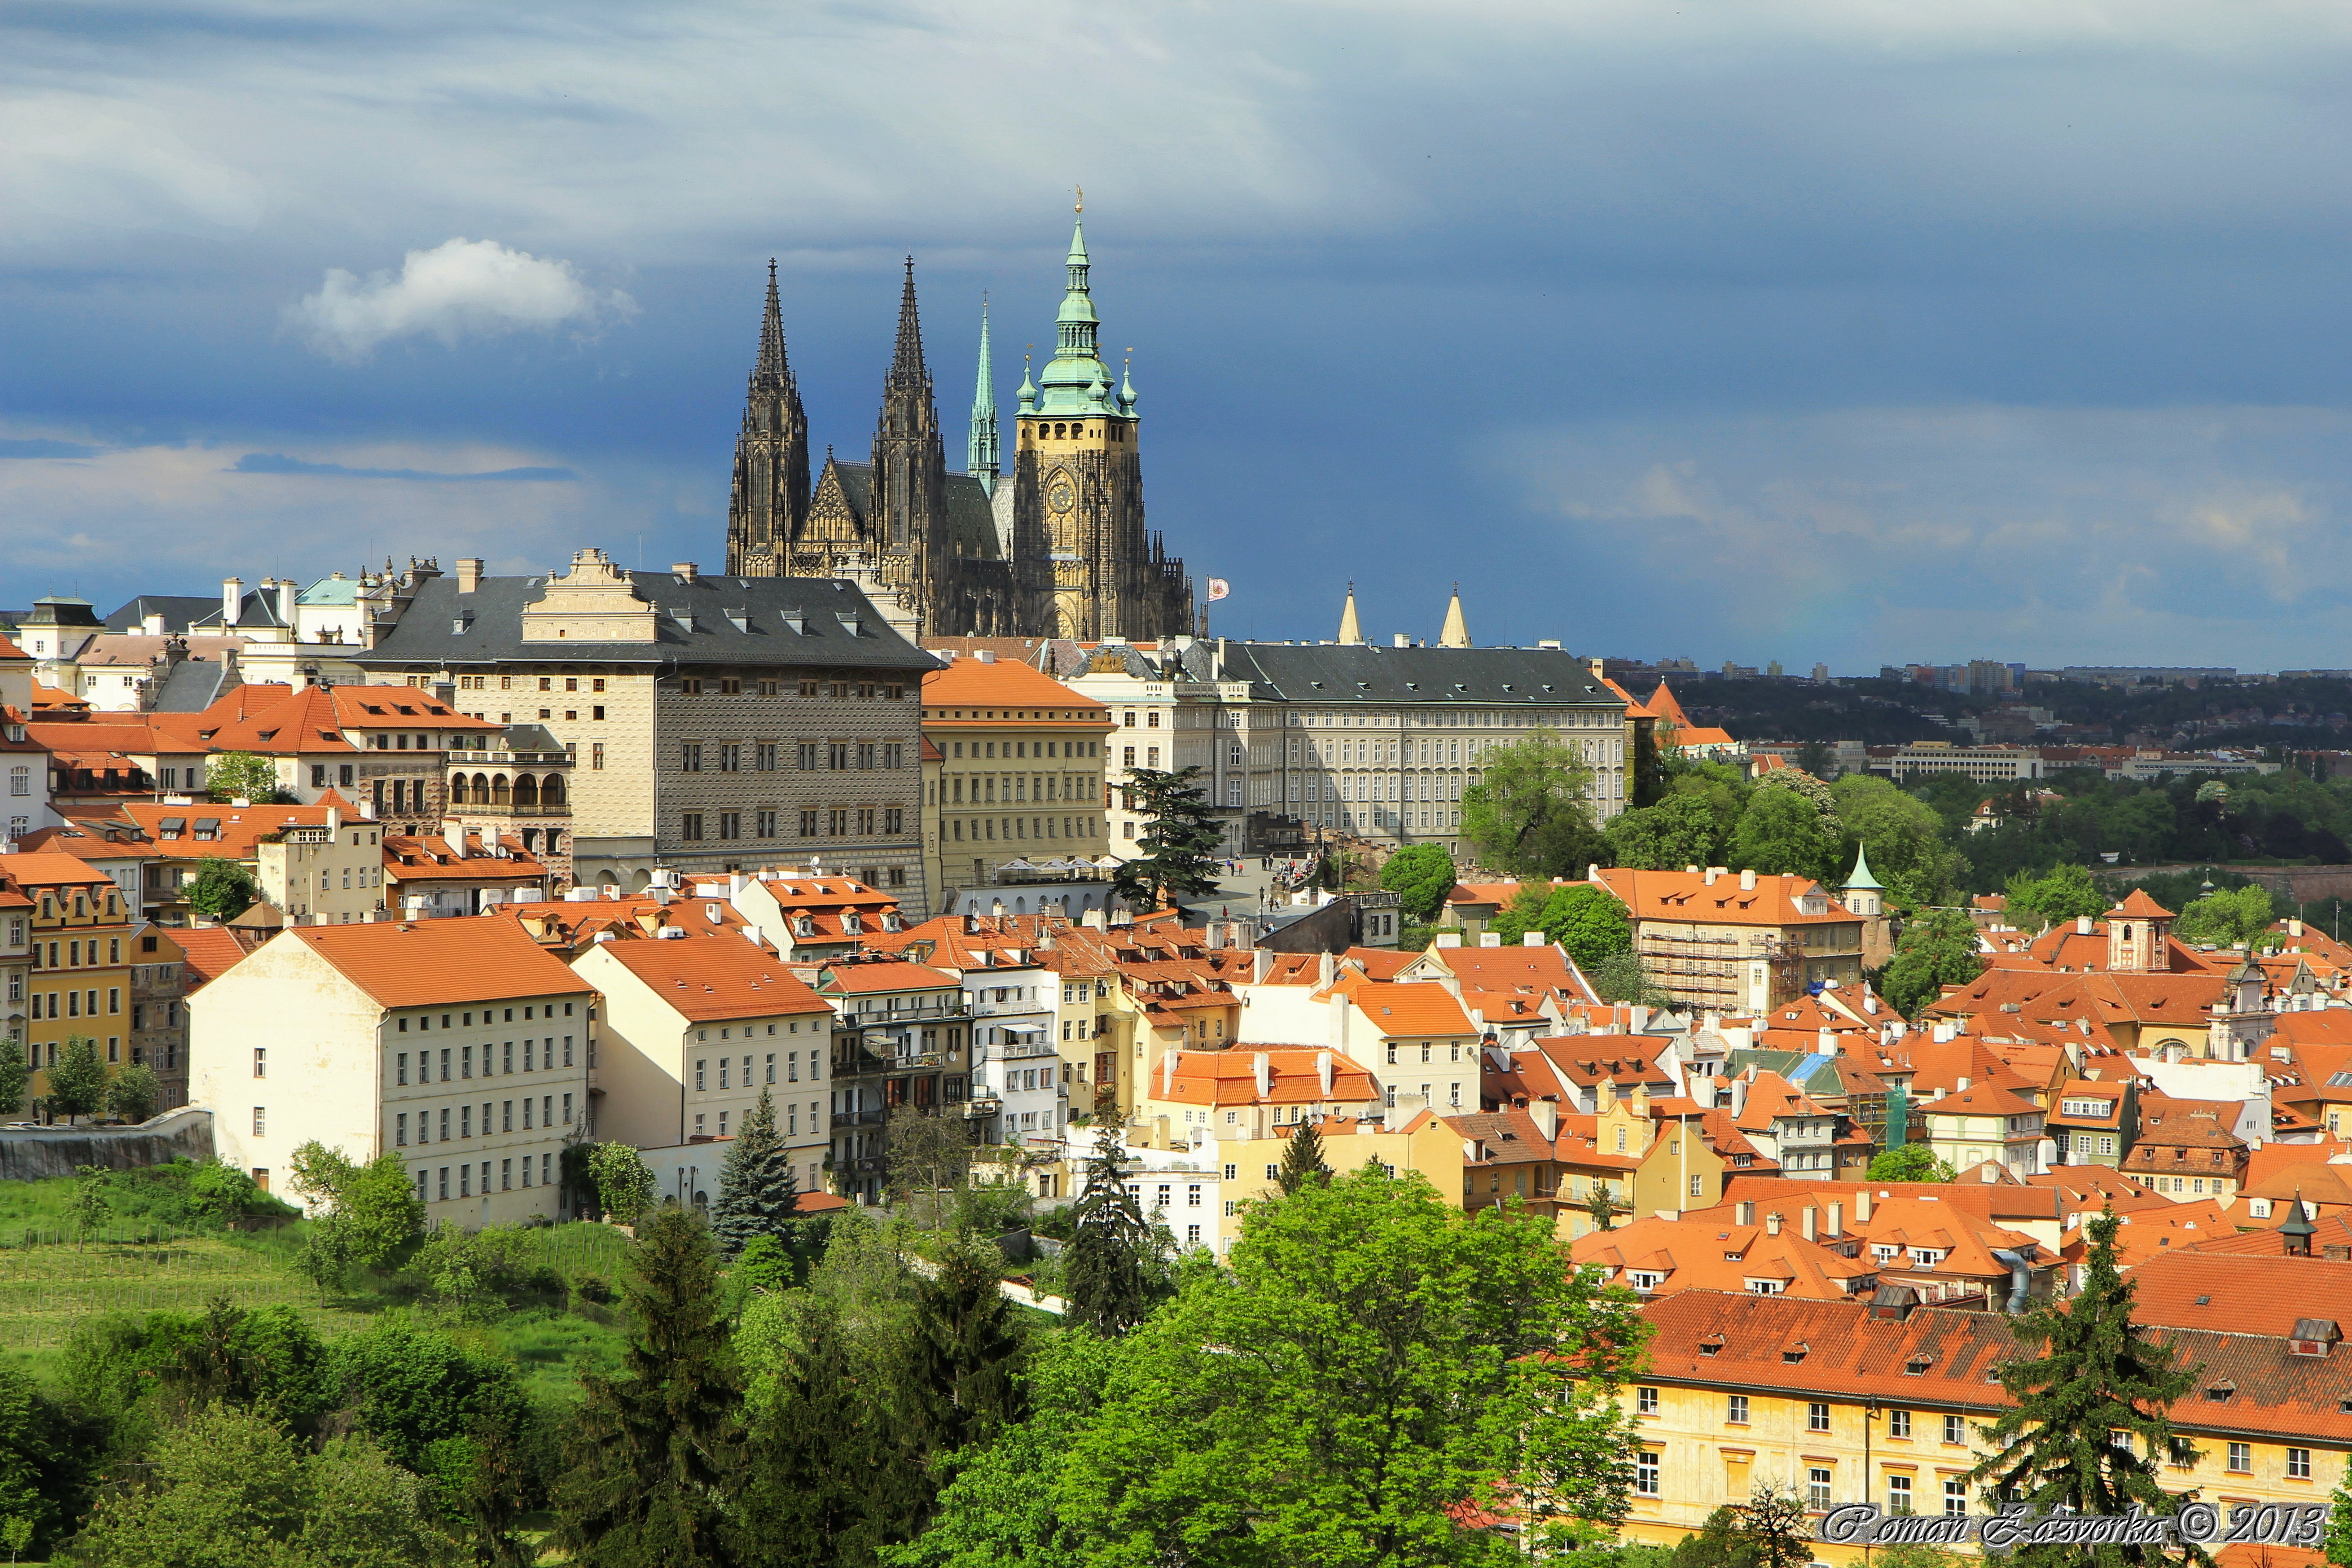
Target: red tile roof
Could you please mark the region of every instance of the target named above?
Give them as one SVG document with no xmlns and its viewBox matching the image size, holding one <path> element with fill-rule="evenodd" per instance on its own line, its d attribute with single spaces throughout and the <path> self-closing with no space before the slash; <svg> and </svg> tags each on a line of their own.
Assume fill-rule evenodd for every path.
<svg viewBox="0 0 2352 1568">
<path fill-rule="evenodd" d="M 575 996 L 592 988 L 559 959 L 548 954 L 509 922 L 475 917 L 452 917 L 415 921 L 290 927 L 272 940 L 307 945 L 383 1008 L 405 1009 L 553 996 Z"/>
<path fill-rule="evenodd" d="M 777 956 L 738 938 L 732 942 L 698 943 L 682 940 L 646 940 L 603 944 L 597 949 L 644 984 L 653 998 L 695 1022 L 798 1014 L 832 1014 L 832 1003 L 793 974 Z"/>
</svg>

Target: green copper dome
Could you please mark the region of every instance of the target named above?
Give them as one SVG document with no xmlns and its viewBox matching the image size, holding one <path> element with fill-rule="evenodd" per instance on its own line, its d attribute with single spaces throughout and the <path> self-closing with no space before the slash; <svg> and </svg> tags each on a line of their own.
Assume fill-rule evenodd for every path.
<svg viewBox="0 0 2352 1568">
<path fill-rule="evenodd" d="M 1110 376 L 1098 353 L 1099 323 L 1089 294 L 1089 261 L 1084 242 L 1082 219 L 1076 223 L 1066 262 L 1068 276 L 1067 291 L 1056 317 L 1056 352 L 1039 376 L 1039 391 L 1034 412 L 1024 398 L 1023 411 L 1050 415 L 1099 416 L 1114 413 L 1109 399 Z"/>
<path fill-rule="evenodd" d="M 1856 861 L 1852 873 L 1843 884 L 1846 891 L 1859 890 L 1884 891 L 1881 885 L 1871 873 L 1866 862 L 1866 847 L 1858 845 Z"/>
</svg>

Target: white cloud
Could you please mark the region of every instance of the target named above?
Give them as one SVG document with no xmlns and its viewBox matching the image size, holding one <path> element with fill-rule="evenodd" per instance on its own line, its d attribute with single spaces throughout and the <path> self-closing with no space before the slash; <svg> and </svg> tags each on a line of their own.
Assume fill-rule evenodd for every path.
<svg viewBox="0 0 2352 1568">
<path fill-rule="evenodd" d="M 387 340 L 408 335 L 430 335 L 453 347 L 463 336 L 491 337 L 525 329 L 546 330 L 568 324 L 585 334 L 605 321 L 635 314 L 635 300 L 618 289 L 600 293 L 587 285 L 565 260 L 542 259 L 488 240 L 472 241 L 459 237 L 429 250 L 410 250 L 398 277 L 381 271 L 364 280 L 341 268 L 328 269 L 321 288 L 288 309 L 287 322 L 318 350 L 338 360 L 360 361 Z"/>
</svg>

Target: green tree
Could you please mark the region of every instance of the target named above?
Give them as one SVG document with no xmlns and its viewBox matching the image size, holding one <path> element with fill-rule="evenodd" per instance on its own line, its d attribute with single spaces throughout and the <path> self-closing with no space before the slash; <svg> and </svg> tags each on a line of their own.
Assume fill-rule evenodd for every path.
<svg viewBox="0 0 2352 1568">
<path fill-rule="evenodd" d="M 1681 870 L 1689 865 L 1706 866 L 1721 862 L 1727 847 L 1717 814 L 1705 795 L 1673 789 L 1654 805 L 1623 812 L 1611 821 L 1604 834 L 1606 864 L 1633 869 Z"/>
<path fill-rule="evenodd" d="M 1983 1432 L 1989 1452 L 1969 1479 L 2037 1513 L 2066 1510 L 2086 1515 L 2174 1514 L 2184 1499 L 2163 1489 L 2158 1473 L 2181 1442 L 2168 1416 L 2170 1406 L 2192 1386 L 2196 1369 L 2178 1366 L 2176 1348 L 2132 1322 L 2135 1284 L 2116 1269 L 2116 1217 L 2109 1208 L 2085 1226 L 2090 1243 L 2084 1285 L 2064 1305 L 2047 1301 L 2012 1323 L 2020 1354 L 1999 1368 L 2011 1404 Z M 2082 1547 L 2053 1544 L 2021 1546 L 2013 1553 L 2021 1568 L 2074 1568 L 2086 1558 Z M 2100 1546 L 2088 1555 L 2101 1565 L 2168 1563 L 2160 1544 Z M 2190 1546 L 2190 1561 L 2210 1563 L 2201 1548 Z"/>
<path fill-rule="evenodd" d="M 1964 985 L 1979 975 L 1985 966 L 1978 953 L 1978 936 L 1967 913 L 1955 907 L 1930 910 L 1907 923 L 1885 972 L 1880 992 L 1906 1017 L 1916 1017 L 1920 1009 L 1938 998 L 1944 986 Z"/>
<path fill-rule="evenodd" d="M 293 1260 L 295 1270 L 313 1284 L 323 1304 L 331 1290 L 340 1286 L 347 1276 L 353 1258 L 349 1230 L 330 1214 L 310 1221 Z"/>
<path fill-rule="evenodd" d="M 64 1041 L 58 1060 L 48 1070 L 49 1105 L 53 1113 L 66 1116 L 69 1124 L 75 1117 L 96 1113 L 102 1102 L 107 1076 L 93 1040 L 74 1035 Z"/>
<path fill-rule="evenodd" d="M 1769 874 L 1794 874 L 1826 883 L 1834 878 L 1840 841 L 1833 816 L 1826 821 L 1811 801 L 1790 789 L 1759 786 L 1752 792 L 1733 837 L 1731 858 L 1740 867 Z M 1767 776 L 1767 784 L 1780 777 L 1778 773 Z"/>
<path fill-rule="evenodd" d="M 1551 884 L 1547 882 L 1525 884 L 1488 924 L 1486 931 L 1496 936 L 1503 946 L 1518 946 L 1527 931 L 1538 928 L 1544 912 L 1549 906 L 1552 892 Z"/>
<path fill-rule="evenodd" d="M 1837 869 L 1840 877 L 1852 867 L 1857 852 L 1866 851 L 1870 866 L 1896 908 L 1906 910 L 1954 901 L 1969 871 L 1969 862 L 1952 845 L 1952 830 L 1932 807 L 1882 778 L 1849 773 L 1830 785 L 1843 834 Z"/>
<path fill-rule="evenodd" d="M 1476 848 L 1480 862 L 1521 875 L 1544 876 L 1582 874 L 1602 842 L 1591 821 L 1590 797 L 1592 775 L 1573 748 L 1549 728 L 1538 728 L 1517 742 L 1487 749 L 1476 781 L 1464 790 L 1461 834 Z"/>
<path fill-rule="evenodd" d="M 1212 819 L 1205 792 L 1194 783 L 1202 770 L 1196 766 L 1176 770 L 1129 769 L 1129 779 L 1119 787 L 1134 810 L 1148 820 L 1138 843 L 1139 855 L 1125 862 L 1114 874 L 1114 893 L 1139 913 L 1165 907 L 1171 895 L 1202 895 L 1217 890 L 1217 854 L 1223 837 L 1221 826 Z"/>
<path fill-rule="evenodd" d="M 2347 1465 L 2345 1475 L 2332 1494 L 2330 1512 L 2326 1532 L 2326 1555 L 2328 1562 L 2340 1565 L 2352 1565 L 2352 1465 Z"/>
<path fill-rule="evenodd" d="M 1115 1343 L 1082 1331 L 1050 1336 L 1040 1344 L 1026 1372 L 1030 1414 L 994 1441 L 955 1461 L 929 1527 L 912 1542 L 884 1549 L 882 1561 L 898 1568 L 1093 1568 L 1086 1540 L 1061 1513 L 1057 1492 L 1073 1444 L 1093 1421 L 1118 1353 Z"/>
<path fill-rule="evenodd" d="M 798 1201 L 797 1181 L 790 1154 L 777 1130 L 770 1090 L 763 1086 L 752 1112 L 745 1117 L 721 1166 L 719 1195 L 712 1214 L 712 1232 L 722 1251 L 730 1256 L 739 1252 L 752 1238 L 763 1235 L 781 1239 L 793 1222 Z"/>
<path fill-rule="evenodd" d="M 1156 1304 L 1154 1258 L 1156 1240 L 1123 1176 L 1118 1163 L 1119 1145 L 1111 1137 L 1101 1137 L 1088 1160 L 1084 1186 L 1075 1207 L 1075 1227 L 1064 1258 L 1065 1291 L 1070 1302 L 1069 1320 L 1108 1338 L 1121 1336 L 1145 1318 Z"/>
<path fill-rule="evenodd" d="M 1018 1376 L 1026 1350 L 1012 1304 L 999 1291 L 998 1253 L 991 1244 L 959 1241 L 944 1249 L 930 1275 L 916 1284 L 917 1315 L 910 1358 L 910 1435 L 927 1456 L 946 1455 L 988 1440 L 1022 1414 L 1025 1405 Z M 910 1520 L 908 1534 L 920 1523 Z"/>
<path fill-rule="evenodd" d="M 1604 1002 L 1657 1007 L 1670 1006 L 1674 998 L 1653 982 L 1639 954 L 1630 950 L 1609 955 L 1595 965 L 1582 969 L 1594 990 Z"/>
<path fill-rule="evenodd" d="M 593 1145 L 587 1160 L 599 1205 L 610 1218 L 623 1224 L 634 1224 L 655 1202 L 655 1178 L 635 1146 L 615 1140 Z"/>
<path fill-rule="evenodd" d="M 1186 1562 L 1212 1568 L 1275 1563 L 1308 1567 L 1515 1563 L 1525 1547 L 1549 1548 L 1569 1530 L 1611 1525 L 1624 1514 L 1632 1474 L 1630 1422 L 1613 1398 L 1643 1333 L 1633 1307 L 1578 1272 L 1546 1217 L 1454 1207 L 1416 1175 L 1391 1178 L 1372 1166 L 1252 1209 L 1226 1270 L 1190 1270 L 1180 1297 L 1123 1343 L 1095 1418 L 1069 1438 L 1059 1511 L 1091 1563 Z M 1517 1542 L 1456 1522 L 1465 1506 L 1517 1511 L 1525 1531 Z"/>
<path fill-rule="evenodd" d="M 186 894 L 191 907 L 209 919 L 220 922 L 234 920 L 257 902 L 260 892 L 252 876 L 239 862 L 220 857 L 206 857 L 199 862 L 196 875 Z"/>
<path fill-rule="evenodd" d="M 1432 923 L 1444 907 L 1445 898 L 1456 883 L 1457 867 L 1441 844 L 1426 843 L 1407 846 L 1391 856 L 1381 871 L 1381 887 L 1400 894 L 1402 911 L 1407 919 L 1418 923 Z"/>
<path fill-rule="evenodd" d="M 1594 1229 L 1604 1232 L 1612 1230 L 1619 1210 L 1604 1183 L 1594 1181 L 1586 1205 L 1588 1216 Z"/>
<path fill-rule="evenodd" d="M 279 789 L 274 760 L 252 752 L 226 752 L 214 755 L 206 764 L 206 783 L 213 800 L 224 803 L 241 798 L 258 803 L 271 800 Z"/>
<path fill-rule="evenodd" d="M 556 1489 L 554 1540 L 583 1568 L 639 1568 L 657 1563 L 681 1568 L 725 1568 L 737 1561 L 726 1517 L 740 1447 L 735 1364 L 717 1290 L 716 1252 L 702 1219 L 685 1209 L 658 1212 L 633 1247 L 626 1305 L 636 1326 L 619 1377 L 583 1376 L 583 1396 L 567 1448 L 568 1469 Z"/>
<path fill-rule="evenodd" d="M 424 1206 L 402 1157 L 389 1150 L 364 1165 L 355 1165 L 340 1151 L 310 1139 L 296 1148 L 289 1157 L 292 1189 L 314 1202 L 313 1233 L 330 1231 L 335 1239 L 328 1244 L 340 1265 L 333 1277 L 352 1264 L 379 1271 L 392 1268 L 406 1247 L 423 1232 Z"/>
<path fill-rule="evenodd" d="M 34 1539 L 36 1524 L 33 1519 L 24 1516 L 11 1515 L 0 1520 L 0 1544 L 7 1548 L 11 1565 L 19 1562 Z"/>
<path fill-rule="evenodd" d="M 104 1092 L 104 1108 L 109 1114 L 123 1122 L 142 1123 L 153 1115 L 161 1099 L 161 1085 L 154 1073 L 142 1064 L 134 1062 L 122 1067 L 108 1083 Z"/>
<path fill-rule="evenodd" d="M 2112 903 L 2093 881 L 2090 872 L 2080 864 L 2062 863 L 2037 876 L 2022 872 L 2011 875 L 2006 883 L 2006 909 L 2011 923 L 2026 929 L 2043 929 L 2085 916 L 2095 917 L 2105 914 Z"/>
<path fill-rule="evenodd" d="M 333 1342 L 329 1375 L 352 1423 L 405 1468 L 422 1472 L 430 1468 L 436 1446 L 470 1437 L 488 1426 L 518 1438 L 530 1422 L 530 1409 L 514 1363 L 494 1351 L 470 1348 L 448 1333 L 404 1318 L 382 1318 Z"/>
<path fill-rule="evenodd" d="M 312 1457 L 260 1413 L 223 1406 L 199 1413 L 164 1436 L 152 1457 L 151 1487 L 120 1491 L 103 1500 L 72 1547 L 73 1561 L 115 1568 L 425 1568 L 448 1563 L 446 1545 L 430 1521 L 424 1482 L 393 1464 L 366 1439 L 338 1438 Z"/>
<path fill-rule="evenodd" d="M 26 1092 L 30 1082 L 31 1069 L 25 1048 L 20 1042 L 11 1040 L 0 1040 L 0 1118 L 22 1115 Z"/>
<path fill-rule="evenodd" d="M 2180 913 L 2172 928 L 2179 939 L 2193 945 L 2209 944 L 2226 948 L 2241 943 L 2252 944 L 2273 923 L 2274 907 L 2269 889 L 2252 883 L 2244 887 L 2209 894 L 2189 904 Z"/>
<path fill-rule="evenodd" d="M 1538 924 L 1547 939 L 1563 947 L 1580 968 L 1588 970 L 1610 958 L 1633 951 L 1633 928 L 1626 906 L 1602 888 L 1586 883 L 1557 889 L 1549 896 Z"/>
<path fill-rule="evenodd" d="M 1873 1156 L 1866 1172 L 1866 1179 L 1874 1182 L 1951 1182 L 1957 1178 L 1953 1166 L 1935 1154 L 1931 1146 L 1924 1143 L 1912 1142 L 1881 1152 Z"/>
<path fill-rule="evenodd" d="M 79 1517 L 100 1469 L 92 1441 L 97 1434 L 72 1410 L 72 1401 L 53 1400 L 19 1370 L 0 1366 L 0 1517 L 24 1522 L 23 1541 L 11 1543 L 20 1556 L 32 1548 L 51 1549 Z"/>
<path fill-rule="evenodd" d="M 1293 1196 L 1310 1185 L 1328 1184 L 1333 1174 L 1326 1159 L 1323 1142 L 1318 1127 L 1309 1121 L 1293 1124 L 1285 1147 L 1283 1158 L 1277 1173 L 1277 1183 L 1285 1196 Z"/>
<path fill-rule="evenodd" d="M 109 1199 L 110 1173 L 102 1167 L 91 1166 L 78 1166 L 76 1182 L 66 1210 L 75 1228 L 78 1249 L 85 1246 L 89 1236 L 105 1225 L 113 1213 Z"/>
</svg>

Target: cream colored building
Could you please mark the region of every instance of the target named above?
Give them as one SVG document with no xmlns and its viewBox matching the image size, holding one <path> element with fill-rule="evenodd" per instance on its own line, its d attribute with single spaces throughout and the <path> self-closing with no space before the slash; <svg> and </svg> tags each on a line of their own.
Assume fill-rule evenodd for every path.
<svg viewBox="0 0 2352 1568">
<path fill-rule="evenodd" d="M 625 571 L 597 549 L 576 550 L 566 570 L 540 577 L 486 577 L 479 559 L 462 559 L 448 578 L 428 566 L 410 572 L 370 624 L 373 645 L 352 654 L 373 682 L 446 691 L 455 707 L 496 725 L 538 725 L 568 751 L 573 876 L 581 884 L 644 889 L 658 872 L 717 873 L 785 858 L 812 859 L 927 907 L 920 857 L 919 680 L 937 662 L 898 634 L 851 584 L 813 578 L 709 578 L 688 562 L 664 572 Z"/>
<path fill-rule="evenodd" d="M 831 1135 L 827 1107 L 833 1008 L 772 953 L 750 942 L 646 939 L 593 943 L 573 961 L 573 972 L 605 997 L 605 1009 L 591 1128 L 594 1137 L 636 1144 L 661 1169 L 679 1165 L 678 1146 L 727 1142 L 736 1136 L 763 1092 L 770 1094 L 778 1133 L 789 1149 L 802 1192 L 821 1192 Z M 688 1195 L 714 1193 L 720 1148 L 713 1150 Z"/>
<path fill-rule="evenodd" d="M 1104 787 L 1105 745 L 1113 723 L 1100 703 L 1025 664 L 1001 660 L 986 651 L 959 658 L 922 678 L 924 739 L 941 753 L 938 776 L 926 802 L 925 841 L 936 871 L 929 883 L 944 905 L 951 891 L 998 884 L 1006 864 L 1100 860 L 1110 849 Z"/>
<path fill-rule="evenodd" d="M 429 1219 L 471 1227 L 563 1215 L 559 1186 L 562 1148 L 583 1137 L 596 1045 L 595 992 L 509 920 L 455 919 L 290 927 L 190 997 L 191 1103 L 213 1111 L 216 1153 L 284 1196 L 292 1151 L 313 1139 L 361 1163 L 394 1152 L 405 1162 Z"/>
</svg>

